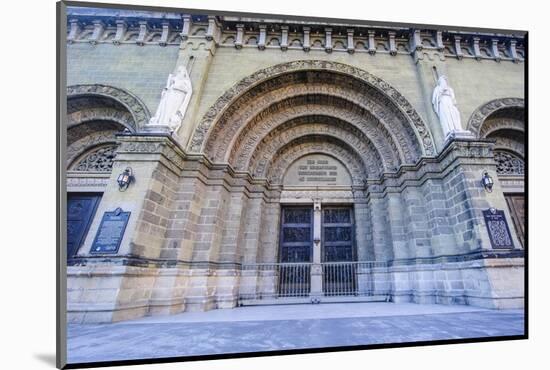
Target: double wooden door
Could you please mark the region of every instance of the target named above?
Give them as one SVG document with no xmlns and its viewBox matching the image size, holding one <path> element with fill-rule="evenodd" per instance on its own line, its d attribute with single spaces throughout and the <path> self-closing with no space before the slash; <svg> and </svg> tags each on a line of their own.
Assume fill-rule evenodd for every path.
<svg viewBox="0 0 550 370">
<path fill-rule="evenodd" d="M 279 294 L 283 296 L 297 296 L 308 295 L 310 290 L 310 266 L 307 264 L 313 262 L 313 206 L 290 206 L 282 208 L 280 242 Z M 355 261 L 354 244 L 353 211 L 352 207 L 323 207 L 321 221 L 321 262 L 323 262 L 323 288 L 326 294 L 333 294 L 330 292 L 348 292 L 355 289 L 355 272 L 351 265 L 343 263 Z"/>
</svg>

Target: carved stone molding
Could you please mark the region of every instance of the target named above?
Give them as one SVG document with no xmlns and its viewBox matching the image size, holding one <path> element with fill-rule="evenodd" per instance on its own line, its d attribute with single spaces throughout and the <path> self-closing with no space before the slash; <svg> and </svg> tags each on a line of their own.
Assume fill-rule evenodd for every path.
<svg viewBox="0 0 550 370">
<path fill-rule="evenodd" d="M 215 161 L 228 161 L 233 164 L 235 153 L 251 134 L 260 138 L 266 135 L 269 131 L 288 120 L 311 115 L 320 115 L 329 116 L 343 124 L 355 126 L 373 141 L 379 150 L 389 149 L 397 156 L 399 163 L 415 163 L 422 154 L 422 149 L 413 129 L 400 117 L 399 112 L 394 111 L 370 93 L 367 97 L 359 92 L 360 87 L 350 82 L 345 86 L 337 86 L 312 81 L 266 91 L 255 99 L 236 104 L 238 109 L 229 108 L 212 131 L 203 151 Z M 383 159 L 389 159 L 392 155 L 390 154 Z"/>
<path fill-rule="evenodd" d="M 91 148 L 101 145 L 115 144 L 115 136 L 117 131 L 102 131 L 93 133 L 82 138 L 68 145 L 66 155 L 68 164 L 72 164 L 79 157 L 80 157 Z"/>
<path fill-rule="evenodd" d="M 512 118 L 494 118 L 496 119 L 489 118 L 481 125 L 479 136 L 482 138 L 490 137 L 494 134 L 498 135 L 498 130 L 513 130 L 521 132 L 525 132 L 525 125 L 523 120 Z"/>
<path fill-rule="evenodd" d="M 67 124 L 68 128 L 85 122 L 94 121 L 113 121 L 119 123 L 132 131 L 135 131 L 135 124 L 134 119 L 131 113 L 118 110 L 106 107 L 104 108 L 99 107 L 97 108 L 89 108 L 70 113 L 67 116 Z"/>
<path fill-rule="evenodd" d="M 163 163 L 172 171 L 177 174 L 183 169 L 185 161 L 185 154 L 181 148 L 173 142 L 171 137 L 130 135 L 128 136 L 119 136 L 120 145 L 117 151 L 118 158 L 122 160 L 134 160 L 133 154 L 152 154 L 161 156 L 145 157 L 155 161 L 159 160 Z M 144 160 L 143 157 L 138 160 Z"/>
<path fill-rule="evenodd" d="M 248 159 L 251 163 L 250 167 L 254 169 L 254 163 L 261 161 L 266 161 L 274 157 L 277 152 L 283 147 L 294 140 L 299 140 L 304 137 L 314 135 L 320 138 L 324 137 L 329 140 L 334 139 L 338 139 L 352 147 L 360 156 L 368 168 L 368 174 L 373 177 L 379 176 L 383 171 L 382 161 L 378 152 L 367 138 L 362 137 L 352 130 L 347 130 L 343 128 L 328 124 L 301 124 L 290 128 L 279 131 L 275 130 L 265 137 Z"/>
<path fill-rule="evenodd" d="M 493 100 L 477 108 L 471 116 L 468 122 L 467 129 L 476 135 L 476 137 L 480 137 L 481 127 L 486 119 L 492 114 L 502 109 L 511 107 L 524 108 L 524 99 L 518 98 L 504 98 Z"/>
<path fill-rule="evenodd" d="M 269 158 L 259 158 L 252 166 L 254 175 L 258 177 L 265 177 L 269 180 L 271 184 L 282 184 L 283 177 L 290 165 L 296 160 L 306 155 L 316 153 L 329 155 L 334 157 L 344 164 L 350 173 L 352 178 L 353 184 L 358 185 L 362 184 L 366 176 L 370 175 L 369 170 L 357 152 L 347 144 L 338 139 L 332 138 L 313 136 L 306 136 L 295 140 L 283 147 L 274 155 Z"/>
<path fill-rule="evenodd" d="M 266 81 L 275 77 L 298 71 L 313 70 L 323 70 L 348 75 L 363 82 L 367 85 L 372 87 L 386 98 L 388 104 L 397 107 L 407 121 L 414 129 L 423 149 L 423 155 L 432 156 L 436 155 L 433 137 L 428 128 L 414 108 L 401 93 L 381 79 L 361 69 L 341 63 L 317 60 L 302 60 L 280 64 L 260 70 L 243 79 L 228 90 L 214 103 L 202 118 L 192 137 L 189 149 L 194 152 L 201 152 L 210 131 L 228 108 L 243 94 L 262 82 Z"/>
<path fill-rule="evenodd" d="M 284 131 L 297 125 L 306 125 L 305 131 L 309 125 L 311 130 L 320 129 L 327 133 L 345 131 L 350 142 L 356 143 L 358 147 L 367 145 L 370 151 L 376 154 L 377 160 L 388 171 L 394 171 L 404 159 L 400 158 L 401 151 L 395 143 L 391 135 L 382 124 L 374 120 L 369 120 L 363 115 L 359 115 L 354 112 L 343 107 L 321 105 L 308 105 L 292 107 L 269 116 L 259 123 L 243 131 L 234 144 L 230 153 L 228 161 L 239 170 L 247 170 L 249 159 L 261 142 L 279 133 L 290 139 Z M 323 127 L 316 127 L 320 123 Z"/>
<path fill-rule="evenodd" d="M 144 103 L 134 95 L 122 89 L 111 86 L 99 84 L 83 84 L 79 85 L 67 86 L 67 98 L 69 99 L 74 97 L 87 96 L 93 95 L 110 98 L 115 100 L 126 108 L 132 116 L 135 123 L 136 130 L 142 127 L 150 120 L 150 113 Z"/>
</svg>

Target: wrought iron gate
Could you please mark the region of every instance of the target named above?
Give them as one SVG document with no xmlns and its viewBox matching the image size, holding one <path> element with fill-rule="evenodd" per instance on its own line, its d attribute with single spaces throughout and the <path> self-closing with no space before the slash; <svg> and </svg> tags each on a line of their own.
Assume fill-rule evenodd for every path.
<svg viewBox="0 0 550 370">
<path fill-rule="evenodd" d="M 322 217 L 322 253 L 323 293 L 328 296 L 333 295 L 352 295 L 356 293 L 356 265 L 352 263 L 355 259 L 354 242 L 353 213 L 351 207 L 324 207 Z"/>
<path fill-rule="evenodd" d="M 281 250 L 280 259 L 281 263 L 278 267 L 279 281 L 279 296 L 284 297 L 305 296 L 309 295 L 310 289 L 310 265 L 312 254 L 312 207 L 284 207 L 282 211 L 280 242 Z"/>
</svg>

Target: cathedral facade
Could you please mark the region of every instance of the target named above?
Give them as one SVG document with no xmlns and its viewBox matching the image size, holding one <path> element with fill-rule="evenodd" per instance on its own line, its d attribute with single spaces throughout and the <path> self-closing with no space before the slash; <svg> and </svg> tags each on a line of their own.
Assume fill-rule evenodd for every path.
<svg viewBox="0 0 550 370">
<path fill-rule="evenodd" d="M 153 315 L 232 308 L 242 305 L 371 301 L 460 304 L 492 308 L 521 308 L 524 304 L 525 199 L 524 192 L 526 127 L 524 101 L 526 42 L 523 34 L 480 32 L 456 29 L 415 28 L 334 22 L 82 8 L 68 8 L 66 44 L 67 65 L 66 166 L 67 200 L 67 309 L 69 322 L 111 322 Z"/>
</svg>

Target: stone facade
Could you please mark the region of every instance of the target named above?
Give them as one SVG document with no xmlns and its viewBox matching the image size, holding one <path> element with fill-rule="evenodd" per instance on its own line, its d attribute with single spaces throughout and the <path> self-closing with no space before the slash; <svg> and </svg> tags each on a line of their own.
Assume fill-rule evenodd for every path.
<svg viewBox="0 0 550 370">
<path fill-rule="evenodd" d="M 68 256 L 68 318 L 70 322 L 111 322 L 152 315 L 235 307 L 240 304 L 310 300 L 389 300 L 395 302 L 466 304 L 492 308 L 523 307 L 524 244 L 517 208 L 510 207 L 510 194 L 523 199 L 525 143 L 524 92 L 525 42 L 522 35 L 478 33 L 347 24 L 334 25 L 285 20 L 273 21 L 239 17 L 69 8 L 67 44 L 67 189 L 70 197 L 79 194 L 101 197 L 74 253 Z M 309 294 L 294 297 L 281 297 L 282 255 L 282 208 L 288 206 L 312 207 L 310 260 L 305 261 Z M 331 207 L 347 207 L 352 210 L 353 228 L 353 294 L 325 295 L 327 263 L 322 211 Z M 167 76 L 182 65 L 188 70 L 193 88 L 190 104 L 176 133 L 156 131 L 146 125 L 157 108 Z M 446 75 L 454 89 L 462 122 L 475 137 L 447 142 L 431 103 L 431 94 L 439 75 Z M 104 213 L 119 208 L 131 214 L 117 253 L 90 253 Z M 511 232 L 513 248 L 493 249 L 482 212 L 490 208 L 503 210 Z M 119 191 L 117 176 L 130 167 L 135 179 L 125 191 Z M 486 171 L 495 182 L 490 192 L 481 185 L 481 178 Z"/>
</svg>

